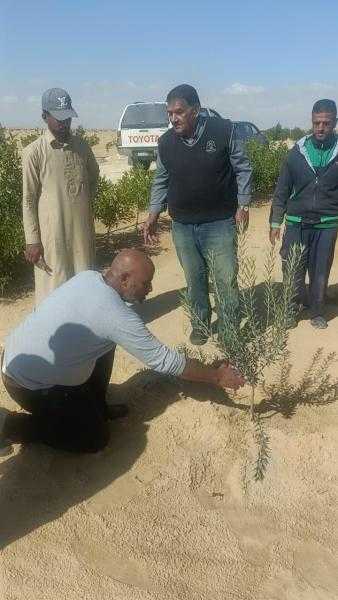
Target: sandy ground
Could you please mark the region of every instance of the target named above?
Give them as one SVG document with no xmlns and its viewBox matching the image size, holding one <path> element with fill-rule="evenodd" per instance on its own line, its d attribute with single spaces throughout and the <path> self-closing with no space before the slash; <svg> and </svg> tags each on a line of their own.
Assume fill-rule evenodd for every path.
<svg viewBox="0 0 338 600">
<path fill-rule="evenodd" d="M 250 600 L 334 600 L 338 598 L 337 509 L 337 465 L 338 443 L 336 432 L 338 401 L 317 406 L 325 398 L 310 394 L 306 405 L 304 392 L 286 393 L 274 407 L 264 402 L 264 392 L 260 391 L 261 409 L 265 430 L 270 439 L 270 457 L 263 483 L 253 480 L 254 447 L 252 441 L 252 429 L 247 413 L 248 389 L 233 398 L 206 386 L 171 381 L 144 370 L 135 359 L 118 348 L 109 399 L 124 399 L 131 407 L 130 416 L 122 423 L 113 423 L 110 446 L 97 455 L 72 456 L 40 446 L 15 447 L 14 454 L 0 459 L 0 535 L 3 548 L 0 561 L 0 595 L 5 600 Z M 185 284 L 168 232 L 161 236 L 161 252 L 154 254 L 156 270 L 152 294 L 141 310 L 152 331 L 168 344 L 185 343 L 190 328 L 179 304 L 178 291 Z M 330 322 L 328 330 L 315 332 L 305 320 L 291 333 L 290 346 L 292 369 L 289 383 L 296 383 L 318 347 L 323 346 L 326 351 L 337 350 L 338 317 L 336 290 L 334 285 L 330 290 Z M 32 294 L 1 305 L 0 339 L 28 313 L 32 306 Z M 266 232 L 267 207 L 252 209 L 250 240 L 261 272 Z M 15 406 L 0 385 L 0 404 L 10 408 Z M 338 259 L 336 255 L 331 283 L 338 281 Z"/>
</svg>

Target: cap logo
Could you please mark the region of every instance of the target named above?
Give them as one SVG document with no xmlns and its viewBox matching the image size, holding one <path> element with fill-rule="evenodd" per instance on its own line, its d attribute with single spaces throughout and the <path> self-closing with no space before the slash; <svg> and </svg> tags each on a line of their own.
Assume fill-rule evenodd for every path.
<svg viewBox="0 0 338 600">
<path fill-rule="evenodd" d="M 59 97 L 57 98 L 59 102 L 59 106 L 58 108 L 62 109 L 67 108 L 67 97 L 65 96 L 61 97 Z"/>
</svg>

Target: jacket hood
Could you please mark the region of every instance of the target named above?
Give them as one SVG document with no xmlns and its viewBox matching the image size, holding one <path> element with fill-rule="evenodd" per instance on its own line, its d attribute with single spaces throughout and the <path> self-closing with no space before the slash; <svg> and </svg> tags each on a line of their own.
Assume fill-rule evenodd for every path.
<svg viewBox="0 0 338 600">
<path fill-rule="evenodd" d="M 297 141 L 295 145 L 298 146 L 299 149 L 304 148 L 306 140 L 310 138 L 312 134 L 309 134 L 304 136 L 299 140 Z"/>
<path fill-rule="evenodd" d="M 296 142 L 294 149 L 298 151 L 302 154 L 312 170 L 314 171 L 314 169 L 309 159 L 307 152 L 306 153 L 305 143 L 311 136 L 312 138 L 312 134 L 310 134 L 305 136 Z M 338 153 L 338 137 L 335 133 L 335 139 L 336 141 L 330 161 L 330 162 L 335 158 L 337 157 Z"/>
</svg>

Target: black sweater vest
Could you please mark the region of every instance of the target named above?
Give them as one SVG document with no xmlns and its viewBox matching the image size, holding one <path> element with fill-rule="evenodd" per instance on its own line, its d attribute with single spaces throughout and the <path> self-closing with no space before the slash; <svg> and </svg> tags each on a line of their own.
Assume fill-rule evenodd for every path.
<svg viewBox="0 0 338 600">
<path fill-rule="evenodd" d="M 172 128 L 160 138 L 158 149 L 161 160 L 168 172 L 169 176 L 167 199 L 169 213 L 173 220 L 183 223 L 196 224 L 229 218 L 235 214 L 237 207 L 237 188 L 235 176 L 229 158 L 229 142 L 232 126 L 230 121 L 216 118 L 207 118 L 205 128 L 198 142 L 192 146 L 187 146 Z"/>
</svg>

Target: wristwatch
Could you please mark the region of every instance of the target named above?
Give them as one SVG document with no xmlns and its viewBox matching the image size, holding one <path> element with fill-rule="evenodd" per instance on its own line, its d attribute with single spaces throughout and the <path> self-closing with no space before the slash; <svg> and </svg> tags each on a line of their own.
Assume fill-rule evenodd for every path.
<svg viewBox="0 0 338 600">
<path fill-rule="evenodd" d="M 239 206 L 239 209 L 244 211 L 247 212 L 249 211 L 249 206 L 247 205 L 243 205 L 245 206 Z"/>
</svg>

